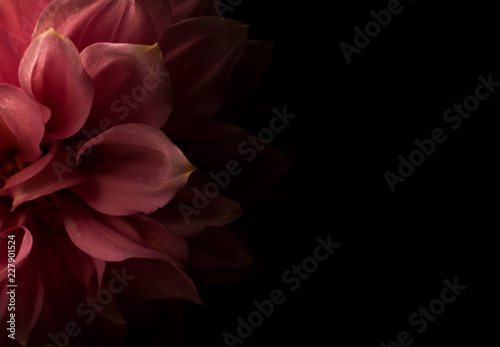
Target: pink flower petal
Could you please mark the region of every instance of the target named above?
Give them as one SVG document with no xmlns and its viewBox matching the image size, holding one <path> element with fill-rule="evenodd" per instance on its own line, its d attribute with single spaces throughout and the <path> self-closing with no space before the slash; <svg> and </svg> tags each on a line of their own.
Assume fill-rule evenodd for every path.
<svg viewBox="0 0 500 347">
<path fill-rule="evenodd" d="M 133 0 L 62 0 L 51 3 L 41 15 L 32 36 L 37 37 L 52 28 L 73 41 L 80 52 L 85 48 L 95 43 L 102 42 L 128 43 L 150 45 L 156 43 L 156 31 L 150 18 L 144 9 Z"/>
<path fill-rule="evenodd" d="M 0 84 L 0 153 L 0 157 L 13 155 L 19 160 L 23 162 L 29 162 L 34 161 L 40 157 L 42 153 L 39 147 L 44 133 L 44 127 L 43 118 L 38 104 L 26 95 L 20 88 L 10 85 L 4 84 Z"/>
<path fill-rule="evenodd" d="M 48 5 L 49 0 L 23 0 L 9 1 L 5 0 L 0 2 L 0 28 L 9 34 L 19 49 L 21 56 L 30 43 L 34 27 L 40 15 Z"/>
<path fill-rule="evenodd" d="M 181 187 L 185 185 L 190 174 L 195 169 L 187 160 L 181 151 L 158 129 L 142 124 L 125 124 L 113 128 L 96 137 L 83 146 L 79 152 L 80 169 L 92 177 L 91 179 L 71 188 L 78 194 L 91 206 L 102 213 L 113 215 L 129 215 L 142 212 L 147 214 L 152 212 L 168 203 Z"/>
<path fill-rule="evenodd" d="M 62 139 L 73 135 L 82 128 L 89 114 L 94 94 L 92 81 L 83 68 L 78 51 L 72 42 L 52 29 L 35 38 L 27 50 L 21 62 L 19 77 L 21 85 L 28 95 L 33 97 L 52 111 L 52 115 L 46 126 L 46 135 L 51 138 Z"/>
<path fill-rule="evenodd" d="M 223 102 L 233 69 L 240 58 L 245 48 L 247 27 L 235 21 L 229 20 L 220 21 L 218 17 L 199 17 L 185 20 L 170 27 L 165 34 L 161 41 L 161 46 L 164 53 L 163 57 L 167 70 L 171 72 L 171 76 L 175 106 L 173 110 L 175 117 L 198 116 L 210 116 L 219 109 Z"/>
<path fill-rule="evenodd" d="M 158 42 L 172 22 L 172 14 L 171 9 L 170 2 L 165 0 L 136 0 L 146 11 L 149 15 L 155 27 L 157 37 Z"/>
<path fill-rule="evenodd" d="M 10 36 L 0 29 L 0 52 L 2 52 L 2 64 L 0 67 L 0 83 L 4 83 L 19 86 L 18 75 L 17 73 L 21 57 L 19 52 L 13 41 L 11 40 Z"/>
<path fill-rule="evenodd" d="M 172 257 L 157 250 L 150 249 L 144 246 L 142 236 L 137 228 L 122 217 L 111 216 L 102 214 L 92 209 L 83 201 L 77 196 L 69 192 L 62 192 L 60 195 L 59 208 L 65 227 L 70 238 L 75 245 L 81 250 L 92 257 L 103 261 L 116 262 L 131 258 L 135 258 L 162 259 L 168 261 L 175 261 Z"/>
<path fill-rule="evenodd" d="M 157 45 L 151 46 L 101 43 L 93 45 L 84 50 L 81 55 L 84 66 L 92 79 L 96 90 L 92 111 L 88 121 L 83 128 L 92 133 L 100 133 L 112 126 L 127 123 L 141 123 L 160 128 L 166 122 L 172 107 L 170 78 L 162 62 L 161 51 Z"/>
</svg>

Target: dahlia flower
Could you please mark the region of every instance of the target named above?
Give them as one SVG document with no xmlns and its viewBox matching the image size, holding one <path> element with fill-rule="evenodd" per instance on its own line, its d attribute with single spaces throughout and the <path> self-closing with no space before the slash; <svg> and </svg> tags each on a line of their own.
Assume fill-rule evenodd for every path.
<svg viewBox="0 0 500 347">
<path fill-rule="evenodd" d="M 213 120 L 227 99 L 229 88 L 241 93 L 254 86 L 269 61 L 271 46 L 265 42 L 247 41 L 245 24 L 217 17 L 212 1 L 188 0 L 5 0 L 0 5 L 0 150 L 0 304 L 2 346 L 111 346 L 124 345 L 131 300 L 181 299 L 201 303 L 197 289 L 185 266 L 199 279 L 208 268 L 242 267 L 252 263 L 245 249 L 224 226 L 241 216 L 240 203 L 219 194 L 203 210 L 191 215 L 188 223 L 178 204 L 193 204 L 193 191 L 208 182 L 207 169 L 217 169 L 235 155 L 237 144 L 249 134 L 245 130 Z M 217 278 L 205 279 L 208 284 Z"/>
</svg>

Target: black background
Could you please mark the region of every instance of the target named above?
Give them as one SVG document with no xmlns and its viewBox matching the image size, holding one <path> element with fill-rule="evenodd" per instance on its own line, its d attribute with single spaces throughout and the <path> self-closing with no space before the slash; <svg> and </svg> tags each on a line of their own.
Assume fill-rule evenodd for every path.
<svg viewBox="0 0 500 347">
<path fill-rule="evenodd" d="M 342 1 L 334 3 L 246 0 L 228 16 L 249 24 L 249 38 L 275 41 L 275 56 L 259 91 L 261 97 L 279 109 L 285 105 L 299 115 L 274 144 L 290 154 L 295 164 L 277 189 L 283 194 L 254 209 L 240 221 L 248 229 L 256 257 L 264 266 L 262 273 L 253 280 L 215 285 L 201 292 L 206 307 L 189 306 L 188 346 L 225 346 L 222 336 L 225 331 L 236 335 L 237 316 L 245 318 L 253 310 L 252 301 L 268 299 L 271 290 L 284 289 L 287 299 L 242 346 L 306 345 L 311 346 L 378 346 L 395 340 L 399 332 L 407 329 L 414 339 L 412 346 L 482 345 L 489 341 L 496 327 L 488 316 L 497 310 L 498 294 L 494 291 L 496 274 L 492 269 L 496 244 L 493 236 L 499 229 L 493 218 L 496 212 L 496 138 L 500 91 L 494 94 L 456 130 L 451 130 L 442 120 L 443 112 L 474 92 L 480 75 L 500 81 L 498 46 L 499 20 L 492 4 L 468 1 L 436 4 L 430 1 L 401 1 L 404 8 L 348 65 L 339 47 L 342 41 L 353 45 L 354 26 L 363 27 L 371 18 L 370 11 L 387 8 L 387 1 Z M 391 192 L 383 175 L 388 170 L 397 173 L 398 155 L 407 156 L 415 147 L 413 140 L 426 138 L 438 127 L 445 129 L 449 138 L 403 183 L 397 183 L 395 193 Z M 282 273 L 312 254 L 318 237 L 329 235 L 342 246 L 293 292 L 281 280 Z M 446 278 L 451 281 L 456 277 L 469 288 L 420 334 L 408 324 L 408 316 L 439 297 Z"/>
</svg>

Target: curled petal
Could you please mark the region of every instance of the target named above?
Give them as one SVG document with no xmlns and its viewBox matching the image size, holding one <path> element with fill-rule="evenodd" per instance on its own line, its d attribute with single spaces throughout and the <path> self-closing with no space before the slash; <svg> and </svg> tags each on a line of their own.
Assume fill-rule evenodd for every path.
<svg viewBox="0 0 500 347">
<path fill-rule="evenodd" d="M 73 41 L 80 52 L 85 48 L 97 42 L 129 43 L 151 45 L 156 42 L 156 32 L 149 16 L 144 9 L 133 0 L 62 0 L 52 2 L 41 15 L 33 32 L 33 39 L 52 28 Z"/>
<path fill-rule="evenodd" d="M 0 191 L 0 196 L 10 195 L 14 200 L 12 210 L 16 209 L 20 205 L 26 201 L 30 201 L 57 191 L 77 184 L 83 181 L 88 177 L 75 168 L 74 159 L 71 159 L 72 155 L 76 158 L 76 153 L 70 151 L 54 142 L 53 143 L 51 149 L 46 155 L 17 174 L 11 177 Z"/>
<path fill-rule="evenodd" d="M 221 22 L 218 17 L 200 17 L 185 20 L 174 25 L 168 29 L 160 43 L 162 49 L 164 53 L 163 58 L 167 69 L 171 74 L 175 104 L 174 112 L 176 116 L 192 115 L 197 116 L 211 116 L 223 103 L 232 71 L 242 55 L 246 41 L 247 26 L 232 20 L 225 20 Z"/>
<path fill-rule="evenodd" d="M 27 50 L 21 62 L 19 73 L 19 79 L 24 90 L 31 96 L 50 109 L 52 113 L 51 118 L 46 125 L 46 135 L 51 138 L 62 139 L 73 135 L 82 128 L 89 114 L 94 94 L 92 81 L 83 68 L 78 51 L 72 42 L 51 29 L 36 38 Z"/>
<path fill-rule="evenodd" d="M 146 124 L 156 127 L 160 127 L 166 122 L 172 107 L 170 78 L 162 61 L 161 51 L 158 45 L 151 46 L 101 43 L 93 45 L 84 50 L 81 55 L 85 69 L 91 77 L 96 89 L 96 93 L 90 117 L 84 129 L 93 133 L 100 133 L 110 127 L 126 123 L 139 123 Z"/>
<path fill-rule="evenodd" d="M 113 215 L 129 215 L 137 213 L 150 213 L 167 204 L 181 187 L 185 185 L 190 174 L 194 169 L 179 149 L 158 129 L 142 124 L 125 124 L 113 128 L 96 137 L 81 148 L 78 155 L 79 169 L 91 176 L 89 180 L 71 188 L 91 206 L 102 213 Z"/>
<path fill-rule="evenodd" d="M 20 88 L 10 85 L 4 84 L 0 84 L 0 159 L 3 156 L 15 156 L 19 161 L 28 162 L 34 161 L 40 157 L 42 153 L 39 147 L 44 133 L 44 128 L 43 117 L 38 104 L 26 95 Z"/>
<path fill-rule="evenodd" d="M 17 73 L 21 57 L 19 52 L 17 48 L 11 38 L 4 31 L 0 29 L 0 52 L 2 52 L 2 64 L 0 67 L 0 83 L 4 83 L 19 86 L 19 83 Z"/>
</svg>

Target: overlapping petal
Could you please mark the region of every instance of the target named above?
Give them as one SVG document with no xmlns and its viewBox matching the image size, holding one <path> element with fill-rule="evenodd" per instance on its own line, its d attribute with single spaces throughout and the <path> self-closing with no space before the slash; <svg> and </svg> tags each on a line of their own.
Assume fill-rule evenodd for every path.
<svg viewBox="0 0 500 347">
<path fill-rule="evenodd" d="M 30 162 L 39 158 L 42 154 L 39 147 L 44 134 L 44 129 L 43 118 L 38 104 L 26 95 L 20 88 L 10 85 L 0 83 L 0 158 L 15 156 L 19 161 L 26 162 Z"/>
<path fill-rule="evenodd" d="M 172 11 L 171 6 L 169 1 L 165 0 L 136 0 L 146 11 L 150 17 L 155 28 L 157 37 L 158 42 L 172 22 Z"/>
<path fill-rule="evenodd" d="M 210 16 L 217 16 L 218 14 L 217 10 L 220 1 L 218 0 L 213 1 L 209 0 L 169 0 L 172 8 L 172 14 L 174 23 L 193 17 Z"/>
<path fill-rule="evenodd" d="M 84 128 L 95 133 L 101 132 L 112 126 L 128 123 L 141 123 L 160 128 L 166 122 L 172 107 L 171 88 L 170 77 L 166 70 L 162 61 L 161 51 L 157 45 L 150 46 L 123 44 L 100 43 L 91 46 L 84 50 L 81 55 L 85 69 L 91 77 L 95 86 L 96 93 L 91 114 Z M 107 122 L 103 127 L 103 120 Z"/>
<path fill-rule="evenodd" d="M 80 52 L 85 48 L 95 43 L 102 42 L 127 43 L 135 44 L 152 45 L 157 41 L 155 28 L 150 17 L 143 7 L 132 0 L 58 0 L 51 3 L 40 16 L 33 33 L 33 39 L 52 28 L 73 41 Z"/>
<path fill-rule="evenodd" d="M 166 227 L 171 232 L 177 235 L 186 236 L 196 235 L 200 233 L 208 227 L 217 227 L 225 225 L 234 221 L 242 215 L 242 210 L 239 203 L 220 194 L 214 197 L 208 198 L 205 192 L 207 182 L 195 173 L 191 177 L 187 185 L 181 189 L 170 204 L 152 214 L 151 217 Z"/>
<path fill-rule="evenodd" d="M 88 207 L 87 204 L 72 193 L 66 192 L 60 196 L 59 210 L 61 211 L 62 220 L 70 238 L 77 247 L 87 254 L 97 259 L 110 262 L 117 262 L 132 258 L 161 259 L 167 261 L 176 261 L 172 257 L 157 250 L 146 247 L 139 231 L 134 225 L 123 218 L 114 216 L 104 215 Z"/>
<path fill-rule="evenodd" d="M 75 169 L 74 162 L 70 160 L 71 154 L 67 149 L 53 142 L 51 149 L 45 156 L 9 179 L 6 184 L 0 192 L 0 196 L 10 195 L 13 199 L 13 209 L 15 209 L 25 202 L 33 200 L 55 192 L 75 185 L 88 178 L 80 171 Z"/>
<path fill-rule="evenodd" d="M 185 20 L 174 25 L 169 28 L 162 39 L 160 45 L 164 53 L 163 58 L 167 69 L 171 74 L 175 104 L 174 113 L 175 117 L 206 116 L 211 116 L 222 104 L 229 84 L 231 73 L 239 60 L 244 50 L 246 41 L 247 27 L 238 22 L 230 20 L 221 21 L 216 17 L 199 17 Z"/>
<path fill-rule="evenodd" d="M 46 126 L 46 136 L 58 139 L 66 138 L 75 134 L 84 124 L 89 114 L 94 94 L 92 81 L 85 71 L 76 48 L 70 40 L 52 29 L 35 38 L 27 50 L 21 62 L 19 76 L 21 85 L 28 95 L 33 97 L 51 110 L 52 115 Z"/>
<path fill-rule="evenodd" d="M 115 127 L 98 136 L 83 146 L 79 152 L 78 159 L 81 163 L 79 168 L 92 178 L 71 188 L 91 206 L 102 213 L 113 215 L 131 215 L 137 213 L 151 213 L 168 203 L 181 187 L 185 185 L 190 174 L 194 169 L 179 149 L 158 129 L 142 124 L 123 124 Z"/>
<path fill-rule="evenodd" d="M 201 300 L 195 285 L 191 278 L 187 275 L 185 271 L 175 264 L 170 262 L 160 260 L 148 259 L 132 259 L 123 262 L 123 266 L 136 277 L 127 289 L 128 293 L 136 299 L 158 300 L 163 299 L 175 298 L 192 301 L 196 303 L 200 304 Z"/>
<path fill-rule="evenodd" d="M 17 46 L 21 56 L 30 43 L 34 27 L 40 15 L 51 0 L 19 0 L 15 1 L 0 1 L 0 28 L 9 34 Z"/>
<path fill-rule="evenodd" d="M 2 52 L 2 63 L 0 67 L 0 83 L 4 83 L 19 86 L 18 75 L 17 73 L 21 56 L 17 48 L 12 40 L 9 35 L 0 29 L 0 52 Z"/>
</svg>

